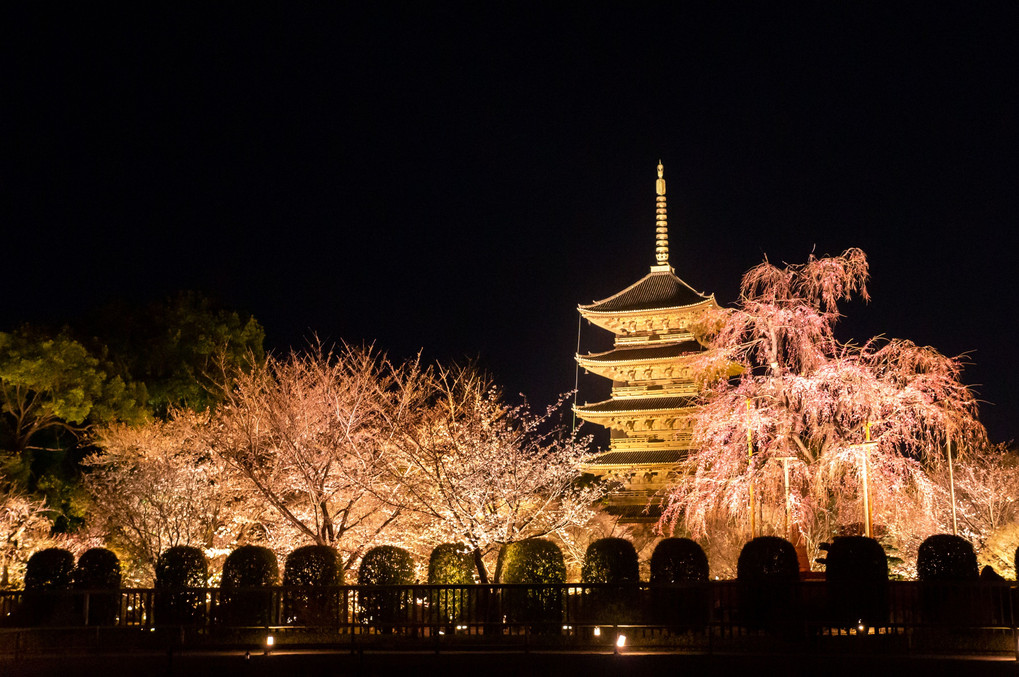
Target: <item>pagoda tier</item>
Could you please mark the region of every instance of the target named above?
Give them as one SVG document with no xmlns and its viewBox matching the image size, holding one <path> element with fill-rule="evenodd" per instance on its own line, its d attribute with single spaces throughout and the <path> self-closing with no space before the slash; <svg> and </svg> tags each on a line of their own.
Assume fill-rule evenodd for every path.
<svg viewBox="0 0 1019 677">
<path fill-rule="evenodd" d="M 703 352 L 704 347 L 689 334 L 684 334 L 675 342 L 649 342 L 635 345 L 631 344 L 601 353 L 575 356 L 578 364 L 587 371 L 616 382 L 634 382 L 640 380 L 650 385 L 657 385 L 664 388 L 679 379 L 692 380 L 696 370 L 691 360 Z M 685 389 L 675 392 L 669 390 L 670 394 L 694 394 Z"/>
<path fill-rule="evenodd" d="M 657 505 L 664 489 L 679 479 L 680 467 L 692 447 L 693 416 L 697 408 L 697 365 L 705 350 L 693 331 L 706 311 L 718 308 L 713 295 L 702 294 L 679 278 L 669 264 L 664 180 L 660 163 L 658 168 L 656 222 L 656 265 L 640 280 L 612 296 L 577 308 L 583 318 L 615 335 L 614 349 L 603 352 L 576 356 L 579 367 L 613 382 L 610 399 L 573 407 L 577 417 L 610 430 L 610 447 L 585 466 L 585 470 L 614 485 L 608 497 L 608 510 L 626 522 L 654 522 L 661 515 Z"/>
<path fill-rule="evenodd" d="M 677 276 L 667 265 L 663 270 L 654 271 L 617 294 L 588 305 L 579 305 L 578 310 L 586 320 L 618 335 L 617 342 L 627 342 L 628 338 L 639 340 L 644 337 L 664 338 L 673 335 L 689 333 L 692 326 L 705 310 L 717 306 L 713 295 L 706 296 L 696 291 Z"/>
</svg>

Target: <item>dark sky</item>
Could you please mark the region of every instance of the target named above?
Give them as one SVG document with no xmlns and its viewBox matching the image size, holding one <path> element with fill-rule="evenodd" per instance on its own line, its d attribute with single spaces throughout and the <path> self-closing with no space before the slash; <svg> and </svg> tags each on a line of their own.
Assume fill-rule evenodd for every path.
<svg viewBox="0 0 1019 677">
<path fill-rule="evenodd" d="M 861 339 L 881 332 L 970 357 L 966 378 L 987 402 L 982 417 L 998 441 L 1018 437 L 1015 250 L 1019 194 L 1019 17 L 1008 3 L 955 4 L 954 9 L 829 3 L 688 8 L 686 3 L 481 3 L 347 3 L 333 11 L 303 9 L 291 2 L 269 12 L 233 2 L 211 12 L 168 6 L 135 10 L 44 4 L 3 12 L 2 175 L 4 289 L 0 328 L 26 321 L 62 323 L 113 299 L 142 300 L 195 288 L 260 318 L 275 348 L 299 345 L 314 331 L 326 339 L 369 340 L 399 356 L 423 348 L 428 359 L 479 357 L 511 394 L 522 392 L 541 405 L 573 386 L 578 304 L 607 296 L 644 275 L 653 260 L 655 165 L 660 157 L 666 166 L 673 264 L 687 282 L 732 304 L 743 272 L 763 259 L 793 262 L 857 245 L 870 255 L 873 303 L 849 305 L 841 333 Z M 594 378 L 581 380 L 581 401 L 603 395 Z M 584 327 L 584 349 L 604 346 L 597 329 Z"/>
</svg>

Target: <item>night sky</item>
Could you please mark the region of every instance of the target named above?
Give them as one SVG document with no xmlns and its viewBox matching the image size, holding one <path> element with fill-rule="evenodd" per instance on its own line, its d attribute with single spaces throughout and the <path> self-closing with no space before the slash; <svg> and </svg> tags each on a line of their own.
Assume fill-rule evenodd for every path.
<svg viewBox="0 0 1019 677">
<path fill-rule="evenodd" d="M 573 386 L 578 304 L 602 298 L 641 278 L 653 262 L 655 164 L 662 158 L 667 178 L 672 265 L 683 279 L 728 305 L 736 300 L 741 273 L 763 259 L 793 262 L 858 246 L 870 255 L 873 302 L 849 304 L 839 335 L 861 339 L 880 333 L 934 346 L 946 354 L 969 353 L 966 378 L 987 402 L 981 413 L 995 440 L 1019 438 L 1016 253 L 1019 206 L 1019 14 L 1006 3 L 956 4 L 953 10 L 823 2 L 776 8 L 757 2 L 709 10 L 680 3 L 483 3 L 369 3 L 313 12 L 289 2 L 270 12 L 231 2 L 212 12 L 169 5 L 135 10 L 78 4 L 2 10 L 2 218 L 4 277 L 0 330 L 28 321 L 61 324 L 113 300 L 142 301 L 193 288 L 260 319 L 275 350 L 302 345 L 313 332 L 328 340 L 369 341 L 399 357 L 423 349 L 427 359 L 478 358 L 506 388 L 542 406 Z M 588 324 L 582 332 L 583 351 L 606 348 L 608 335 Z M 582 376 L 580 401 L 604 397 L 606 385 Z"/>
</svg>

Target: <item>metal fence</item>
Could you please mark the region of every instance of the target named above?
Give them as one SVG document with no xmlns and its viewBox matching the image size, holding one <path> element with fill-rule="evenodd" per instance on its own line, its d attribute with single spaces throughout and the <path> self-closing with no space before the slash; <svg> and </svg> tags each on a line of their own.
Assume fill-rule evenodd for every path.
<svg viewBox="0 0 1019 677">
<path fill-rule="evenodd" d="M 278 644 L 346 644 L 362 647 L 386 642 L 390 647 L 543 646 L 586 649 L 612 646 L 618 640 L 632 647 L 711 651 L 756 651 L 779 647 L 824 648 L 829 645 L 891 652 L 1016 653 L 1019 587 L 1013 582 L 939 584 L 890 581 L 886 587 L 837 587 L 815 580 L 786 585 L 748 586 L 735 581 L 713 581 L 708 583 L 670 586 L 630 585 L 454 585 L 283 587 L 226 590 L 217 588 L 169 590 L 142 589 L 0 593 L 0 640 L 0 653 L 5 649 L 3 634 L 26 628 L 49 633 L 87 630 L 110 646 L 142 631 L 164 639 L 171 630 L 181 643 L 222 646 L 260 642 L 271 635 Z"/>
</svg>

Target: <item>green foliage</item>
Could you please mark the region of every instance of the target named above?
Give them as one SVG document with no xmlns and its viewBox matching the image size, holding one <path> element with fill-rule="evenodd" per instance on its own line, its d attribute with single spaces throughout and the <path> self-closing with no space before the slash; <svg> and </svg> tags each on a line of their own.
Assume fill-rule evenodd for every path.
<svg viewBox="0 0 1019 677">
<path fill-rule="evenodd" d="M 337 552 L 331 546 L 309 545 L 298 548 L 290 553 L 285 561 L 283 582 L 284 586 L 292 586 L 296 589 L 287 590 L 284 595 L 284 615 L 286 621 L 299 625 L 321 625 L 335 622 L 339 606 L 338 596 L 331 587 L 344 584 Z"/>
<path fill-rule="evenodd" d="M 740 554 L 737 565 L 737 580 L 753 583 L 782 583 L 798 581 L 799 575 L 798 561 L 794 546 L 784 539 L 772 536 L 756 537 L 745 545 Z"/>
<path fill-rule="evenodd" d="M 500 573 L 500 582 L 509 584 L 524 583 L 534 584 L 547 583 L 566 583 L 566 568 L 561 550 L 550 540 L 535 538 L 508 544 L 500 551 L 497 569 Z"/>
<path fill-rule="evenodd" d="M 964 538 L 949 534 L 939 534 L 928 537 L 918 548 L 917 569 L 918 579 L 922 581 L 972 581 L 978 579 L 979 573 L 975 552 L 971 544 Z"/>
<path fill-rule="evenodd" d="M 414 568 L 412 555 L 404 549 L 394 546 L 385 545 L 373 548 L 366 553 L 362 559 L 358 572 L 358 584 L 364 586 L 402 586 L 414 584 Z M 391 625 L 404 618 L 404 613 L 410 606 L 412 596 L 406 589 L 384 590 L 362 590 L 359 595 L 360 617 L 363 622 L 376 626 L 384 632 L 391 632 Z"/>
<path fill-rule="evenodd" d="M 475 585 L 478 581 L 477 570 L 471 549 L 467 545 L 456 543 L 445 543 L 434 548 L 429 558 L 428 581 L 429 585 Z M 473 601 L 477 598 L 462 590 L 456 589 L 445 589 L 430 592 L 429 600 L 435 617 L 442 619 L 448 624 L 453 624 L 470 609 L 474 607 Z"/>
<path fill-rule="evenodd" d="M 466 545 L 455 543 L 445 543 L 434 548 L 429 558 L 428 575 L 428 583 L 434 585 L 467 585 L 477 583 L 477 572 L 471 549 Z"/>
<path fill-rule="evenodd" d="M 565 583 L 566 569 L 562 551 L 551 541 L 535 538 L 508 544 L 500 551 L 497 572 L 503 584 L 544 584 Z M 561 620 L 563 600 L 561 588 L 533 589 L 509 589 L 504 590 L 504 608 L 509 622 L 530 624 L 532 633 L 558 633 Z"/>
<path fill-rule="evenodd" d="M 413 559 L 409 552 L 402 548 L 394 546 L 385 545 L 373 548 L 366 553 L 362 559 L 358 573 L 358 585 L 409 585 L 414 583 L 414 568 Z"/>
<path fill-rule="evenodd" d="M 121 584 L 121 568 L 119 559 L 113 552 L 105 548 L 91 548 L 81 555 L 73 572 L 73 586 L 77 589 L 93 590 L 102 589 L 119 589 Z"/>
<path fill-rule="evenodd" d="M 584 562 L 581 571 L 581 580 L 585 583 L 607 583 L 618 584 L 639 582 L 639 567 L 637 554 L 632 544 L 625 539 L 608 537 L 594 541 L 587 549 Z"/>
<path fill-rule="evenodd" d="M 707 581 L 709 576 L 708 560 L 702 548 L 695 541 L 685 538 L 666 538 L 659 542 L 652 555 L 650 562 L 650 583 L 656 585 Z"/>
<path fill-rule="evenodd" d="M 144 416 L 144 389 L 113 374 L 113 368 L 65 333 L 49 336 L 25 326 L 13 333 L 0 333 L 0 410 L 4 419 L 6 443 L 11 451 L 24 453 L 43 433 L 65 431 L 75 434 L 87 423 L 117 420 L 138 421 Z"/>
<path fill-rule="evenodd" d="M 273 551 L 265 547 L 253 545 L 245 545 L 233 550 L 225 560 L 222 571 L 221 586 L 224 590 L 233 588 L 256 587 L 263 587 L 276 585 L 279 579 L 279 568 L 277 559 Z"/>
<path fill-rule="evenodd" d="M 34 553 L 28 560 L 25 578 L 25 589 L 34 591 L 41 590 L 64 590 L 70 588 L 74 566 L 74 556 L 68 551 L 61 548 L 49 548 Z"/>
<path fill-rule="evenodd" d="M 150 408 L 162 416 L 169 408 L 182 406 L 202 411 L 218 400 L 215 383 L 226 372 L 248 366 L 250 357 L 257 361 L 263 357 L 264 330 L 256 319 L 221 307 L 196 292 L 182 292 L 171 298 L 139 310 L 117 306 L 106 308 L 93 320 L 95 334 L 106 339 L 111 352 L 132 378 L 144 382 L 148 391 Z"/>
</svg>

